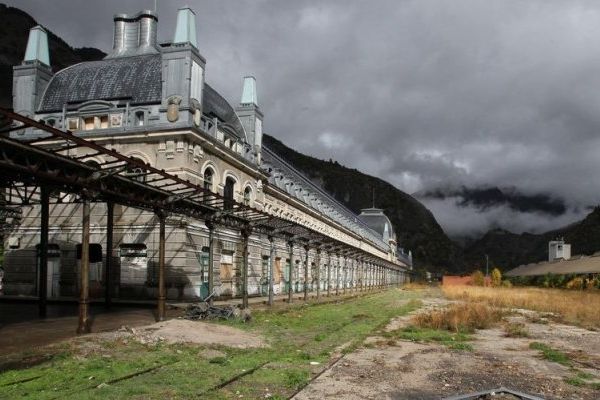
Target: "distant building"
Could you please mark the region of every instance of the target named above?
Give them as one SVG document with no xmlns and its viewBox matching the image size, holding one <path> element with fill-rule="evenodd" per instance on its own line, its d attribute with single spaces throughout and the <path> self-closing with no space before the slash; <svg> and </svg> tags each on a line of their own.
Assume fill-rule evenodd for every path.
<svg viewBox="0 0 600 400">
<path fill-rule="evenodd" d="M 563 239 L 552 241 L 549 242 L 549 262 L 559 259 L 568 260 L 571 258 L 571 245 L 565 243 Z"/>
</svg>

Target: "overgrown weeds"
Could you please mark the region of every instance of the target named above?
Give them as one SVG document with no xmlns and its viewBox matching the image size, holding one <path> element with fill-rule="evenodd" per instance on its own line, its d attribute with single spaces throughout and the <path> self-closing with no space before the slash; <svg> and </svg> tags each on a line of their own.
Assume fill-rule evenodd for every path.
<svg viewBox="0 0 600 400">
<path fill-rule="evenodd" d="M 527 328 L 524 323 L 513 323 L 509 322 L 504 325 L 505 335 L 506 337 L 521 338 L 526 338 L 530 336 L 529 330 Z"/>
<path fill-rule="evenodd" d="M 463 304 L 454 304 L 446 308 L 435 310 L 425 313 L 417 314 L 413 319 L 413 323 L 418 327 L 452 331 L 453 332 L 461 332 L 472 333 L 477 329 L 485 329 L 498 322 L 502 319 L 502 312 L 485 304 L 479 303 L 467 303 Z"/>
<path fill-rule="evenodd" d="M 511 288 L 499 288 L 464 286 L 449 286 L 442 289 L 447 298 L 476 302 L 483 302 L 493 307 L 520 308 L 552 313 L 556 318 L 564 322 L 591 329 L 600 329 L 600 291 L 575 291 L 556 289 L 534 288 L 515 287 Z"/>
</svg>

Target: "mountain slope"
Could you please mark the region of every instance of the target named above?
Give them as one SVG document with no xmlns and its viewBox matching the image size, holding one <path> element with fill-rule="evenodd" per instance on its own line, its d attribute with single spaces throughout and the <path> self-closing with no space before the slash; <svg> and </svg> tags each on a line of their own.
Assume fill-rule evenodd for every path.
<svg viewBox="0 0 600 400">
<path fill-rule="evenodd" d="M 375 206 L 384 209 L 386 214 L 390 219 L 397 233 L 399 246 L 412 251 L 416 267 L 435 267 L 431 270 L 446 271 L 456 271 L 461 269 L 461 251 L 445 234 L 430 211 L 411 196 L 397 189 L 390 184 L 378 178 L 364 174 L 355 169 L 346 168 L 335 161 L 325 161 L 302 154 L 286 146 L 280 141 L 268 135 L 264 135 L 264 144 L 329 192 L 339 201 L 356 213 L 372 205 L 372 194 L 374 189 L 376 202 Z"/>
<path fill-rule="evenodd" d="M 30 28 L 38 25 L 37 21 L 28 14 L 20 9 L 0 4 L 0 107 L 12 107 L 12 67 L 21 63 L 24 56 Z M 57 71 L 73 64 L 85 61 L 102 59 L 106 54 L 96 48 L 73 48 L 46 28 L 49 37 L 50 59 L 53 71 Z"/>
<path fill-rule="evenodd" d="M 597 207 L 581 221 L 562 228 L 537 235 L 528 233 L 516 234 L 503 230 L 492 230 L 466 248 L 464 256 L 467 269 L 473 269 L 485 267 L 485 253 L 490 257 L 490 265 L 497 266 L 506 271 L 523 264 L 547 260 L 548 254 L 548 242 L 557 238 L 564 237 L 565 241 L 572 245 L 572 255 L 590 255 L 600 250 L 600 207 Z"/>
</svg>

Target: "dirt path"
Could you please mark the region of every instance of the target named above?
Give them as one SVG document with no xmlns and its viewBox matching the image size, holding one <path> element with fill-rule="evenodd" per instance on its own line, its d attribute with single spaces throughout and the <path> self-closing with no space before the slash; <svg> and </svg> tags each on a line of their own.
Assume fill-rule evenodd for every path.
<svg viewBox="0 0 600 400">
<path fill-rule="evenodd" d="M 189 343 L 207 345 L 220 345 L 237 348 L 248 348 L 265 347 L 268 345 L 262 337 L 242 330 L 227 326 L 199 321 L 193 321 L 182 319 L 173 319 L 153 324 L 134 328 L 125 327 L 115 332 L 102 333 L 94 335 L 97 338 L 106 340 L 123 339 L 129 339 L 136 340 L 144 344 L 149 344 L 161 342 L 172 343 Z"/>
<path fill-rule="evenodd" d="M 542 359 L 538 351 L 529 349 L 529 342 L 538 341 L 568 353 L 577 369 L 600 377 L 600 333 L 545 321 L 541 324 L 530 322 L 531 316 L 520 315 L 511 318 L 512 322 L 522 322 L 530 332 L 530 338 L 507 338 L 500 327 L 480 331 L 474 336 L 473 351 L 455 351 L 441 345 L 401 341 L 391 342 L 381 337 L 371 337 L 366 340 L 372 347 L 366 347 L 349 354 L 320 376 L 294 397 L 299 400 L 314 399 L 439 399 L 448 396 L 496 388 L 502 386 L 550 399 L 578 399 L 591 400 L 600 398 L 600 391 L 566 384 L 565 379 L 573 376 L 574 372 L 569 367 Z M 400 329 L 410 321 L 410 315 L 392 321 L 384 330 Z M 444 299 L 430 298 L 424 300 L 426 310 L 449 303 Z"/>
</svg>

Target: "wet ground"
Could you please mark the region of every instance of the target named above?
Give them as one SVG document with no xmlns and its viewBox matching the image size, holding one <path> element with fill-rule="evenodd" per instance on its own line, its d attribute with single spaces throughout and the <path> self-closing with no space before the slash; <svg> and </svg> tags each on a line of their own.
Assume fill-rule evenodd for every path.
<svg viewBox="0 0 600 400">
<path fill-rule="evenodd" d="M 78 324 L 78 305 L 74 303 L 56 304 L 48 305 L 46 318 L 39 318 L 38 313 L 38 307 L 36 303 L 1 302 L 0 307 L 0 354 L 5 354 L 45 345 L 76 336 L 76 331 Z M 113 331 L 124 325 L 131 326 L 138 326 L 150 324 L 155 322 L 155 308 L 141 307 L 112 306 L 111 310 L 106 310 L 103 305 L 92 305 L 90 310 L 92 331 L 96 332 Z"/>
</svg>

